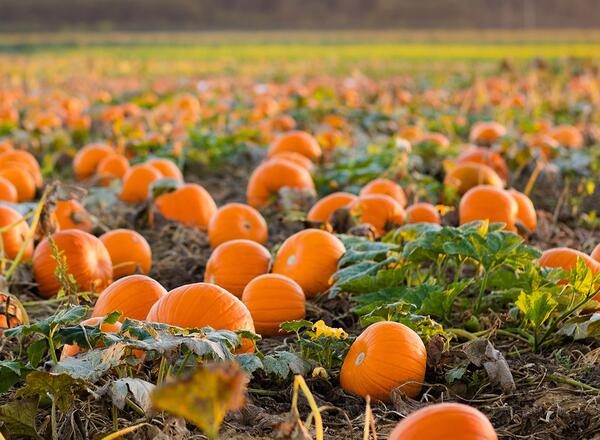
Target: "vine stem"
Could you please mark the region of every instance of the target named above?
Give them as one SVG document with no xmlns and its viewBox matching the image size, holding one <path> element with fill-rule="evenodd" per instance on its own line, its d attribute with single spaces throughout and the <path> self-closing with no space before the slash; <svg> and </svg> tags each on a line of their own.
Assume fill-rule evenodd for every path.
<svg viewBox="0 0 600 440">
<path fill-rule="evenodd" d="M 485 274 L 481 284 L 477 300 L 475 308 L 475 312 L 477 313 L 480 311 L 482 300 L 483 302 L 483 297 L 486 289 L 489 277 L 489 271 L 485 270 Z"/>
<path fill-rule="evenodd" d="M 569 377 L 557 374 L 548 374 L 547 377 L 557 382 L 578 387 L 585 391 L 590 392 L 593 394 L 600 395 L 600 389 L 594 387 L 576 380 Z"/>
</svg>

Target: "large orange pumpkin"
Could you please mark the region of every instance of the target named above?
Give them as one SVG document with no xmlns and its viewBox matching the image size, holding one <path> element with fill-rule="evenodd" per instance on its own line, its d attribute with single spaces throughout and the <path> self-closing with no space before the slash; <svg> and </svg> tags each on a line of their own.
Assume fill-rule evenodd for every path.
<svg viewBox="0 0 600 440">
<path fill-rule="evenodd" d="M 158 170 L 165 178 L 169 178 L 174 179 L 178 181 L 183 182 L 183 176 L 180 170 L 174 162 L 168 159 L 164 158 L 155 158 L 148 161 L 145 163 L 151 166 Z"/>
<path fill-rule="evenodd" d="M 262 244 L 266 244 L 268 237 L 268 226 L 262 215 L 255 209 L 248 205 L 237 203 L 230 203 L 221 207 L 212 218 L 208 226 L 208 238 L 211 245 L 214 248 L 227 241 L 238 239 L 247 239 Z"/>
<path fill-rule="evenodd" d="M 77 200 L 60 200 L 56 202 L 56 208 L 54 212 L 60 228 L 61 230 L 74 229 L 78 229 L 89 233 L 93 227 L 89 214 L 83 206 Z"/>
<path fill-rule="evenodd" d="M 31 175 L 37 188 L 42 187 L 42 177 L 39 164 L 34 156 L 26 150 L 15 150 L 0 154 L 0 168 L 16 166 L 25 170 Z"/>
<path fill-rule="evenodd" d="M 371 325 L 359 335 L 352 345 L 342 365 L 340 373 L 340 383 L 344 390 L 364 397 L 369 396 L 375 400 L 386 402 L 390 400 L 390 392 L 398 387 L 408 396 L 414 398 L 419 394 L 425 376 L 427 356 L 425 347 L 419 336 L 411 329 L 403 324 L 387 321 L 383 321 Z"/>
<path fill-rule="evenodd" d="M 280 248 L 275 258 L 272 272 L 290 277 L 300 285 L 307 297 L 312 297 L 329 289 L 331 276 L 336 272 L 338 261 L 345 252 L 345 247 L 339 239 L 330 233 L 317 229 L 308 229 L 299 232 L 286 239 Z"/>
<path fill-rule="evenodd" d="M 299 190 L 306 190 L 314 194 L 314 184 L 310 173 L 305 169 L 294 163 L 284 159 L 272 159 L 263 163 L 256 168 L 251 175 L 248 183 L 246 195 L 248 204 L 258 209 L 266 206 L 278 193 L 283 188 L 291 188 Z"/>
<path fill-rule="evenodd" d="M 503 181 L 507 181 L 509 176 L 509 171 L 505 161 L 501 155 L 487 148 L 472 146 L 464 150 L 457 159 L 457 163 L 466 163 L 464 162 L 478 163 L 486 165 L 493 169 Z"/>
<path fill-rule="evenodd" d="M 470 141 L 480 145 L 492 144 L 502 137 L 506 135 L 506 128 L 502 125 L 496 122 L 478 122 L 473 125 L 470 132 Z"/>
<path fill-rule="evenodd" d="M 99 239 L 88 233 L 73 229 L 72 230 L 60 231 L 53 234 L 52 238 L 58 250 L 66 260 L 68 273 L 72 274 L 79 288 L 85 291 L 101 291 L 111 283 L 113 274 L 112 265 L 109 254 L 104 245 Z M 61 287 L 55 275 L 55 270 L 57 265 L 47 237 L 35 249 L 33 257 L 33 272 L 40 294 L 46 298 L 54 296 Z"/>
<path fill-rule="evenodd" d="M 336 192 L 322 198 L 314 204 L 308 213 L 307 218 L 310 221 L 315 222 L 328 223 L 332 215 L 336 210 L 350 206 L 358 198 L 355 195 L 344 192 Z"/>
<path fill-rule="evenodd" d="M 125 174 L 123 178 L 123 186 L 119 198 L 125 202 L 134 203 L 140 203 L 145 201 L 150 196 L 150 185 L 164 176 L 155 168 L 146 164 L 138 164 L 130 168 Z"/>
<path fill-rule="evenodd" d="M 245 287 L 252 279 L 269 271 L 271 260 L 271 255 L 265 247 L 253 241 L 244 239 L 238 239 L 225 242 L 217 247 L 210 256 L 207 262 L 204 277 L 204 281 L 208 283 L 217 284 L 236 296 L 241 297 Z"/>
<path fill-rule="evenodd" d="M 467 223 L 478 220 L 489 220 L 490 223 L 504 223 L 507 230 L 514 231 L 518 210 L 518 204 L 508 192 L 502 189 L 487 185 L 481 185 L 473 188 L 466 192 L 461 199 L 459 206 L 459 221 L 461 225 Z"/>
<path fill-rule="evenodd" d="M 147 241 L 142 235 L 135 231 L 127 229 L 117 229 L 107 232 L 98 238 L 104 244 L 110 256 L 113 267 L 113 278 L 116 279 L 139 272 L 147 275 L 151 269 L 152 251 Z"/>
<path fill-rule="evenodd" d="M 103 322 L 104 317 L 92 317 L 81 322 L 81 325 L 85 325 L 95 327 L 100 325 L 100 331 L 103 333 L 116 333 L 120 332 L 121 328 L 121 322 L 116 322 L 113 324 Z M 61 360 L 65 359 L 65 358 L 74 356 L 79 353 L 82 349 L 75 343 L 73 344 L 66 344 L 63 348 L 61 354 Z M 98 345 L 93 348 L 99 348 L 103 347 L 103 343 L 100 341 Z"/>
<path fill-rule="evenodd" d="M 19 212 L 5 205 L 0 205 L 0 227 L 3 228 L 13 225 L 11 228 L 1 234 L 3 256 L 8 259 L 13 260 L 17 255 L 20 249 L 25 243 L 30 232 L 30 227 Z M 31 259 L 33 254 L 33 240 L 31 240 L 25 249 L 22 257 L 22 261 L 27 261 Z"/>
<path fill-rule="evenodd" d="M 0 177 L 0 200 L 12 203 L 16 203 L 18 200 L 18 194 L 16 188 L 11 181 L 3 177 Z"/>
<path fill-rule="evenodd" d="M 296 152 L 308 158 L 312 161 L 317 161 L 322 155 L 321 149 L 315 137 L 308 133 L 303 131 L 290 131 L 278 137 L 271 145 L 268 152 L 268 156 L 271 157 L 278 153 L 285 152 Z"/>
<path fill-rule="evenodd" d="M 521 224 L 528 230 L 532 232 L 536 230 L 537 224 L 537 216 L 535 208 L 530 198 L 526 195 L 518 191 L 512 189 L 507 192 L 513 197 L 516 202 L 518 206 L 518 210 L 516 220 Z"/>
<path fill-rule="evenodd" d="M 174 191 L 160 195 L 154 202 L 154 206 L 162 216 L 169 220 L 175 221 L 185 225 L 195 227 L 202 230 L 206 230 L 210 221 L 217 211 L 217 207 L 211 195 L 201 186 L 197 184 L 184 184 Z"/>
<path fill-rule="evenodd" d="M 565 247 L 557 247 L 559 248 L 554 248 L 544 251 L 539 259 L 539 264 L 544 267 L 557 268 L 561 268 L 566 271 L 570 271 L 576 267 L 577 261 L 580 257 L 589 269 L 595 274 L 600 273 L 600 263 L 583 252 L 573 249 Z"/>
<path fill-rule="evenodd" d="M 492 425 L 485 415 L 476 409 L 460 403 L 439 403 L 422 408 L 412 413 L 398 424 L 387 440 L 424 440 L 428 439 L 453 440 L 497 440 L 497 435 Z"/>
<path fill-rule="evenodd" d="M 397 201 L 386 195 L 380 194 L 371 194 L 367 195 L 361 195 L 351 206 L 351 213 L 357 217 L 360 224 L 369 224 L 375 229 L 377 236 L 381 236 L 394 227 L 401 226 L 405 223 L 406 215 L 405 211 Z"/>
<path fill-rule="evenodd" d="M 410 206 L 406 209 L 406 223 L 410 224 L 419 223 L 428 223 L 441 224 L 441 218 L 439 213 L 435 206 L 429 203 L 423 202 L 419 202 L 421 203 L 416 203 Z"/>
<path fill-rule="evenodd" d="M 36 188 L 34 179 L 29 172 L 18 164 L 11 165 L 0 168 L 0 177 L 9 181 L 15 188 L 17 192 L 17 198 L 18 202 L 25 202 L 33 200 L 35 198 Z"/>
<path fill-rule="evenodd" d="M 162 285 L 153 279 L 144 275 L 131 275 L 120 279 L 109 285 L 100 295 L 95 305 L 92 313 L 92 317 L 100 317 L 119 310 L 122 314 L 118 321 L 122 322 L 127 318 L 139 320 L 145 320 L 154 303 L 168 293 Z"/>
<path fill-rule="evenodd" d="M 446 174 L 444 181 L 444 185 L 448 187 L 453 188 L 461 195 L 465 193 L 472 188 L 479 185 L 488 185 L 500 188 L 504 187 L 504 183 L 498 174 L 490 167 L 481 163 L 468 162 L 456 163 L 453 168 Z"/>
<path fill-rule="evenodd" d="M 378 195 L 385 195 L 389 196 L 398 202 L 401 206 L 403 208 L 407 206 L 407 198 L 403 189 L 395 182 L 389 179 L 383 178 L 379 178 L 370 182 L 361 189 L 360 196 L 377 194 Z"/>
<path fill-rule="evenodd" d="M 94 144 L 88 144 L 78 151 L 73 160 L 73 165 L 75 176 L 81 180 L 91 177 L 95 172 L 100 162 L 105 158 L 116 153 L 114 149 L 107 145 L 96 143 Z"/>
<path fill-rule="evenodd" d="M 182 286 L 170 291 L 155 303 L 148 314 L 147 320 L 151 322 L 158 322 L 185 328 L 200 328 L 208 326 L 218 330 L 245 330 L 254 332 L 254 324 L 250 313 L 245 305 L 236 297 L 219 286 L 206 283 L 195 283 Z M 245 352 L 251 352 L 255 349 L 252 341 L 243 341 L 241 350 Z"/>
<path fill-rule="evenodd" d="M 248 283 L 243 291 L 242 300 L 251 313 L 257 333 L 266 336 L 273 336 L 280 334 L 280 326 L 283 322 L 303 319 L 305 315 L 305 296 L 302 289 L 295 281 L 288 277 L 276 274 L 265 274 L 255 278 Z"/>
</svg>

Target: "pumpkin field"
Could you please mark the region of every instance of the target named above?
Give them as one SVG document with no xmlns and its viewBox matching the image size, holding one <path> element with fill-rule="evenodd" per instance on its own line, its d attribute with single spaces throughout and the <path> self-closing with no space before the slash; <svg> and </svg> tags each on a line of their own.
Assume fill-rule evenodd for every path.
<svg viewBox="0 0 600 440">
<path fill-rule="evenodd" d="M 0 37 L 0 439 L 388 439 L 393 440 L 600 439 L 600 35 L 550 32 L 513 38 L 510 34 L 339 33 L 287 35 L 263 33 L 143 35 L 116 34 L 103 38 L 91 35 Z"/>
</svg>

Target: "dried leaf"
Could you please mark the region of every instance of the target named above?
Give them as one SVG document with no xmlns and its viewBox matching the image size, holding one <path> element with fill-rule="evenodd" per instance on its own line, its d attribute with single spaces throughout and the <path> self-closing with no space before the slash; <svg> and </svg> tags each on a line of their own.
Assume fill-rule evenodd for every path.
<svg viewBox="0 0 600 440">
<path fill-rule="evenodd" d="M 479 367 L 483 366 L 487 372 L 489 380 L 493 384 L 499 384 L 504 393 L 510 393 L 514 391 L 516 387 L 511 371 L 502 353 L 494 348 L 492 344 L 487 339 L 480 338 L 468 343 L 463 350 L 470 362 Z"/>
<path fill-rule="evenodd" d="M 91 350 L 75 357 L 68 357 L 62 360 L 55 366 L 53 371 L 57 373 L 66 373 L 75 378 L 80 379 L 94 383 L 98 381 L 105 373 L 121 363 L 126 354 L 127 344 L 121 343 L 116 343 L 104 349 L 97 349 Z"/>
<path fill-rule="evenodd" d="M 85 382 L 66 373 L 56 373 L 41 371 L 34 371 L 29 374 L 26 379 L 26 386 L 17 392 L 17 396 L 50 396 L 55 402 L 59 410 L 66 411 L 72 407 L 76 392 L 86 387 Z"/>
<path fill-rule="evenodd" d="M 38 406 L 38 399 L 24 399 L 22 400 L 15 400 L 0 406 L 0 421 L 3 425 L 1 430 L 10 438 L 32 437 L 39 438 L 35 426 L 35 418 Z"/>
<path fill-rule="evenodd" d="M 151 394 L 155 387 L 155 385 L 142 379 L 132 378 L 122 378 L 114 381 L 111 386 L 110 391 L 113 403 L 120 409 L 124 408 L 127 395 L 131 393 L 136 401 L 146 414 L 151 415 L 152 403 L 151 398 Z"/>
</svg>

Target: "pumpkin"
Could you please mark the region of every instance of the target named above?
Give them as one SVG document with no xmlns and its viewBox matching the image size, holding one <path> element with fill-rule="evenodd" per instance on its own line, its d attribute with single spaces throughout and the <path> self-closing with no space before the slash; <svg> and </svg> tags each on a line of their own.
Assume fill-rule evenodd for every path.
<svg viewBox="0 0 600 440">
<path fill-rule="evenodd" d="M 380 195 L 385 195 L 389 196 L 398 202 L 401 206 L 403 208 L 407 206 L 407 198 L 403 189 L 395 182 L 389 179 L 379 178 L 370 182 L 361 189 L 360 196 L 377 194 Z"/>
<path fill-rule="evenodd" d="M 503 181 L 507 181 L 509 176 L 509 171 L 505 161 L 501 155 L 487 148 L 482 147 L 470 146 L 461 153 L 457 159 L 457 163 L 464 163 L 466 162 L 483 164 L 493 169 Z"/>
<path fill-rule="evenodd" d="M 125 202 L 134 203 L 140 203 L 145 201 L 150 196 L 150 185 L 164 176 L 155 168 L 146 164 L 138 164 L 130 168 L 123 177 L 123 186 L 119 198 Z"/>
<path fill-rule="evenodd" d="M 479 220 L 487 220 L 491 223 L 504 223 L 507 230 L 514 231 L 518 210 L 518 205 L 514 198 L 505 190 L 495 187 L 487 185 L 481 185 L 473 188 L 466 192 L 460 200 L 459 209 L 459 224 L 463 224 Z"/>
<path fill-rule="evenodd" d="M 271 126 L 274 130 L 282 132 L 293 130 L 296 126 L 296 122 L 292 116 L 288 115 L 280 115 L 280 116 L 273 118 L 271 122 Z"/>
<path fill-rule="evenodd" d="M 120 154 L 113 154 L 102 159 L 99 163 L 96 170 L 97 175 L 101 178 L 101 182 L 103 185 L 107 185 L 113 180 L 118 179 L 122 179 L 129 169 L 130 167 L 128 160 L 126 157 Z"/>
<path fill-rule="evenodd" d="M 593 259 L 600 263 L 600 244 L 598 244 L 593 250 L 591 254 L 590 255 Z"/>
<path fill-rule="evenodd" d="M 113 278 L 116 279 L 139 272 L 143 274 L 148 274 L 151 269 L 152 252 L 148 243 L 144 237 L 136 231 L 127 229 L 117 229 L 107 232 L 99 237 L 109 253 L 113 268 Z"/>
<path fill-rule="evenodd" d="M 68 271 L 74 278 L 79 288 L 85 291 L 101 291 L 112 282 L 113 271 L 109 254 L 104 245 L 99 239 L 88 233 L 74 229 L 53 233 L 52 238 L 58 250 L 66 260 Z M 36 247 L 33 256 L 33 273 L 40 293 L 44 298 L 49 298 L 55 295 L 61 287 L 55 275 L 55 270 L 57 265 L 47 237 Z"/>
<path fill-rule="evenodd" d="M 455 440 L 498 440 L 497 434 L 487 417 L 478 410 L 467 405 L 458 403 L 439 403 L 422 408 L 412 413 L 399 423 L 389 435 L 388 440 L 419 440 L 432 439 Z"/>
<path fill-rule="evenodd" d="M 265 162 L 260 165 L 254 170 L 249 179 L 246 195 L 248 204 L 257 209 L 265 207 L 278 193 L 283 188 L 291 188 L 299 190 L 305 190 L 313 194 L 315 190 L 313 181 L 311 175 L 307 170 L 296 164 L 287 160 L 279 159 L 273 159 Z"/>
<path fill-rule="evenodd" d="M 218 330 L 244 330 L 254 332 L 254 326 L 251 315 L 246 306 L 236 297 L 219 286 L 206 283 L 193 283 L 175 288 L 158 300 L 151 308 L 146 319 L 151 322 L 157 322 L 184 328 L 202 328 L 208 326 Z M 241 351 L 251 353 L 254 349 L 253 341 L 243 340 Z"/>
<path fill-rule="evenodd" d="M 115 154 L 114 149 L 107 145 L 98 143 L 88 144 L 78 151 L 73 160 L 73 166 L 75 175 L 77 179 L 82 180 L 89 178 L 93 176 L 100 162 L 105 158 L 114 154 Z"/>
<path fill-rule="evenodd" d="M 444 184 L 447 187 L 453 188 L 457 191 L 459 195 L 462 195 L 472 188 L 479 185 L 489 185 L 503 189 L 504 183 L 498 174 L 491 168 L 484 164 L 471 162 L 463 162 L 461 163 L 456 163 L 452 169 L 445 175 Z"/>
<path fill-rule="evenodd" d="M 302 289 L 295 281 L 288 277 L 276 274 L 264 274 L 253 279 L 245 286 L 242 296 L 242 301 L 246 305 L 252 316 L 257 334 L 268 336 L 274 336 L 279 334 L 282 322 L 304 319 L 305 315 L 305 296 Z"/>
<path fill-rule="evenodd" d="M 28 224 L 20 213 L 14 209 L 4 205 L 0 205 L 0 228 L 4 228 L 13 225 L 10 228 L 1 234 L 3 256 L 10 260 L 14 260 L 22 246 L 24 245 L 30 232 L 30 228 Z M 22 261 L 26 261 L 31 259 L 34 251 L 33 244 L 33 239 L 27 245 L 22 256 Z"/>
<path fill-rule="evenodd" d="M 14 148 L 11 143 L 5 140 L 1 141 L 0 142 L 0 154 L 14 150 Z"/>
<path fill-rule="evenodd" d="M 560 144 L 554 139 L 546 134 L 537 134 L 531 138 L 528 144 L 530 148 L 537 149 L 541 151 L 543 157 L 547 159 L 551 159 L 555 155 L 555 151 L 559 148 Z"/>
<path fill-rule="evenodd" d="M 285 151 L 278 153 L 274 154 L 270 159 L 280 159 L 287 160 L 296 164 L 309 171 L 313 168 L 313 164 L 311 160 L 299 153 L 294 152 L 290 151 Z"/>
<path fill-rule="evenodd" d="M 474 124 L 471 128 L 469 140 L 479 145 L 487 145 L 495 142 L 502 137 L 506 135 L 507 131 L 505 127 L 497 122 L 479 122 Z"/>
<path fill-rule="evenodd" d="M 210 245 L 214 248 L 225 242 L 237 239 L 247 239 L 262 244 L 266 244 L 268 237 L 268 226 L 262 215 L 255 209 L 247 205 L 239 203 L 230 203 L 221 207 L 211 219 L 208 226 L 208 237 Z"/>
<path fill-rule="evenodd" d="M 306 157 L 312 161 L 317 161 L 322 155 L 321 149 L 315 137 L 304 131 L 290 131 L 276 138 L 269 148 L 268 155 L 269 158 L 273 157 L 275 154 L 283 152 L 296 152 Z"/>
<path fill-rule="evenodd" d="M 163 194 L 156 198 L 154 202 L 154 209 L 160 213 L 164 218 L 181 223 L 188 226 L 195 227 L 202 230 L 206 230 L 210 221 L 217 211 L 217 207 L 211 195 L 201 186 L 197 184 L 185 184 L 171 192 Z"/>
<path fill-rule="evenodd" d="M 568 125 L 560 125 L 550 130 L 548 134 L 551 138 L 558 142 L 558 144 L 564 147 L 574 149 L 580 149 L 584 144 L 584 140 L 583 136 L 578 128 Z"/>
<path fill-rule="evenodd" d="M 91 231 L 93 227 L 89 214 L 79 202 L 75 200 L 60 200 L 56 202 L 56 208 L 54 212 L 60 228 L 60 230 L 77 229 L 87 232 Z"/>
<path fill-rule="evenodd" d="M 427 354 L 425 347 L 419 336 L 410 328 L 402 324 L 389 321 L 383 321 L 371 325 L 360 334 L 352 344 L 343 362 L 340 373 L 340 382 L 343 389 L 348 392 L 364 397 L 369 396 L 374 400 L 389 402 L 392 390 L 399 387 L 409 397 L 413 398 L 418 395 L 425 377 Z"/>
<path fill-rule="evenodd" d="M 272 272 L 290 277 L 300 285 L 307 297 L 312 297 L 329 289 L 331 276 L 336 272 L 338 261 L 345 252 L 345 247 L 339 239 L 330 233 L 317 229 L 308 229 L 299 232 L 286 239 L 279 249 L 274 261 Z"/>
<path fill-rule="evenodd" d="M 426 132 L 419 138 L 416 144 L 429 143 L 434 145 L 440 148 L 447 148 L 450 144 L 448 137 L 440 133 L 430 132 Z"/>
<path fill-rule="evenodd" d="M 527 230 L 531 232 L 535 231 L 537 224 L 537 216 L 535 208 L 530 198 L 524 194 L 511 188 L 508 192 L 518 205 L 518 209 L 516 218 L 517 222 L 524 226 Z"/>
<path fill-rule="evenodd" d="M 11 181 L 3 177 L 0 177 L 0 200 L 12 203 L 16 203 L 18 200 L 18 194 L 16 188 Z"/>
<path fill-rule="evenodd" d="M 582 259 L 585 264 L 590 270 L 595 277 L 600 271 L 600 263 L 583 252 L 573 249 L 565 247 L 558 247 L 544 251 L 538 261 L 541 267 L 560 268 L 568 272 L 576 268 L 578 259 Z M 600 292 L 593 299 L 596 301 L 600 301 Z"/>
<path fill-rule="evenodd" d="M 406 210 L 406 223 L 410 224 L 419 223 L 428 223 L 441 224 L 441 218 L 439 213 L 435 206 L 429 203 L 422 202 L 420 203 L 416 203 L 410 206 Z"/>
<path fill-rule="evenodd" d="M 389 196 L 381 194 L 370 194 L 368 195 L 361 195 L 351 206 L 351 213 L 358 218 L 360 224 L 369 224 L 375 229 L 377 236 L 381 236 L 391 229 L 397 226 L 401 226 L 405 223 L 406 213 L 400 204 L 395 200 Z"/>
<path fill-rule="evenodd" d="M 163 177 L 168 178 L 174 179 L 180 182 L 183 182 L 183 176 L 180 170 L 174 162 L 168 159 L 164 158 L 154 158 L 147 161 L 145 163 L 153 167 L 161 173 Z"/>
<path fill-rule="evenodd" d="M 16 189 L 18 202 L 26 202 L 34 199 L 36 191 L 36 187 L 34 179 L 29 172 L 22 168 L 17 164 L 0 168 L 0 177 L 1 177 L 9 181 Z"/>
<path fill-rule="evenodd" d="M 211 254 L 207 262 L 204 277 L 205 282 L 218 285 L 222 287 L 239 298 L 241 297 L 245 287 L 252 279 L 269 271 L 271 260 L 271 255 L 265 247 L 253 241 L 242 239 L 236 239 L 224 243 L 218 246 Z"/>
<path fill-rule="evenodd" d="M 347 207 L 353 203 L 358 198 L 355 195 L 344 192 L 336 192 L 322 198 L 314 204 L 308 213 L 307 218 L 309 221 L 314 222 L 328 223 L 333 213 L 339 209 Z"/>
<path fill-rule="evenodd" d="M 95 305 L 92 313 L 92 317 L 99 317 L 107 315 L 112 312 L 117 311 L 123 312 L 119 320 L 122 322 L 127 318 L 139 320 L 145 320 L 152 306 L 163 296 L 168 293 L 163 286 L 153 279 L 144 275 L 131 275 L 120 279 L 109 285 L 100 295 Z"/>
<path fill-rule="evenodd" d="M 0 169 L 2 168 L 16 166 L 25 170 L 31 175 L 34 181 L 36 188 L 42 187 L 42 177 L 39 164 L 34 156 L 27 151 L 21 150 L 15 150 L 0 154 Z"/>
<path fill-rule="evenodd" d="M 100 326 L 100 331 L 103 333 L 119 333 L 121 329 L 121 322 L 115 322 L 114 324 L 108 323 L 103 322 L 104 317 L 92 317 L 81 322 L 81 325 L 95 327 Z M 61 360 L 70 357 L 77 355 L 81 350 L 78 344 L 74 343 L 64 345 L 61 354 Z M 92 348 L 101 348 L 105 345 L 100 340 L 97 345 Z"/>
<path fill-rule="evenodd" d="M 25 309 L 19 300 L 14 296 L 10 294 L 0 292 L 0 337 L 3 330 L 16 327 L 24 324 L 28 324 L 29 322 L 28 316 Z"/>
</svg>

